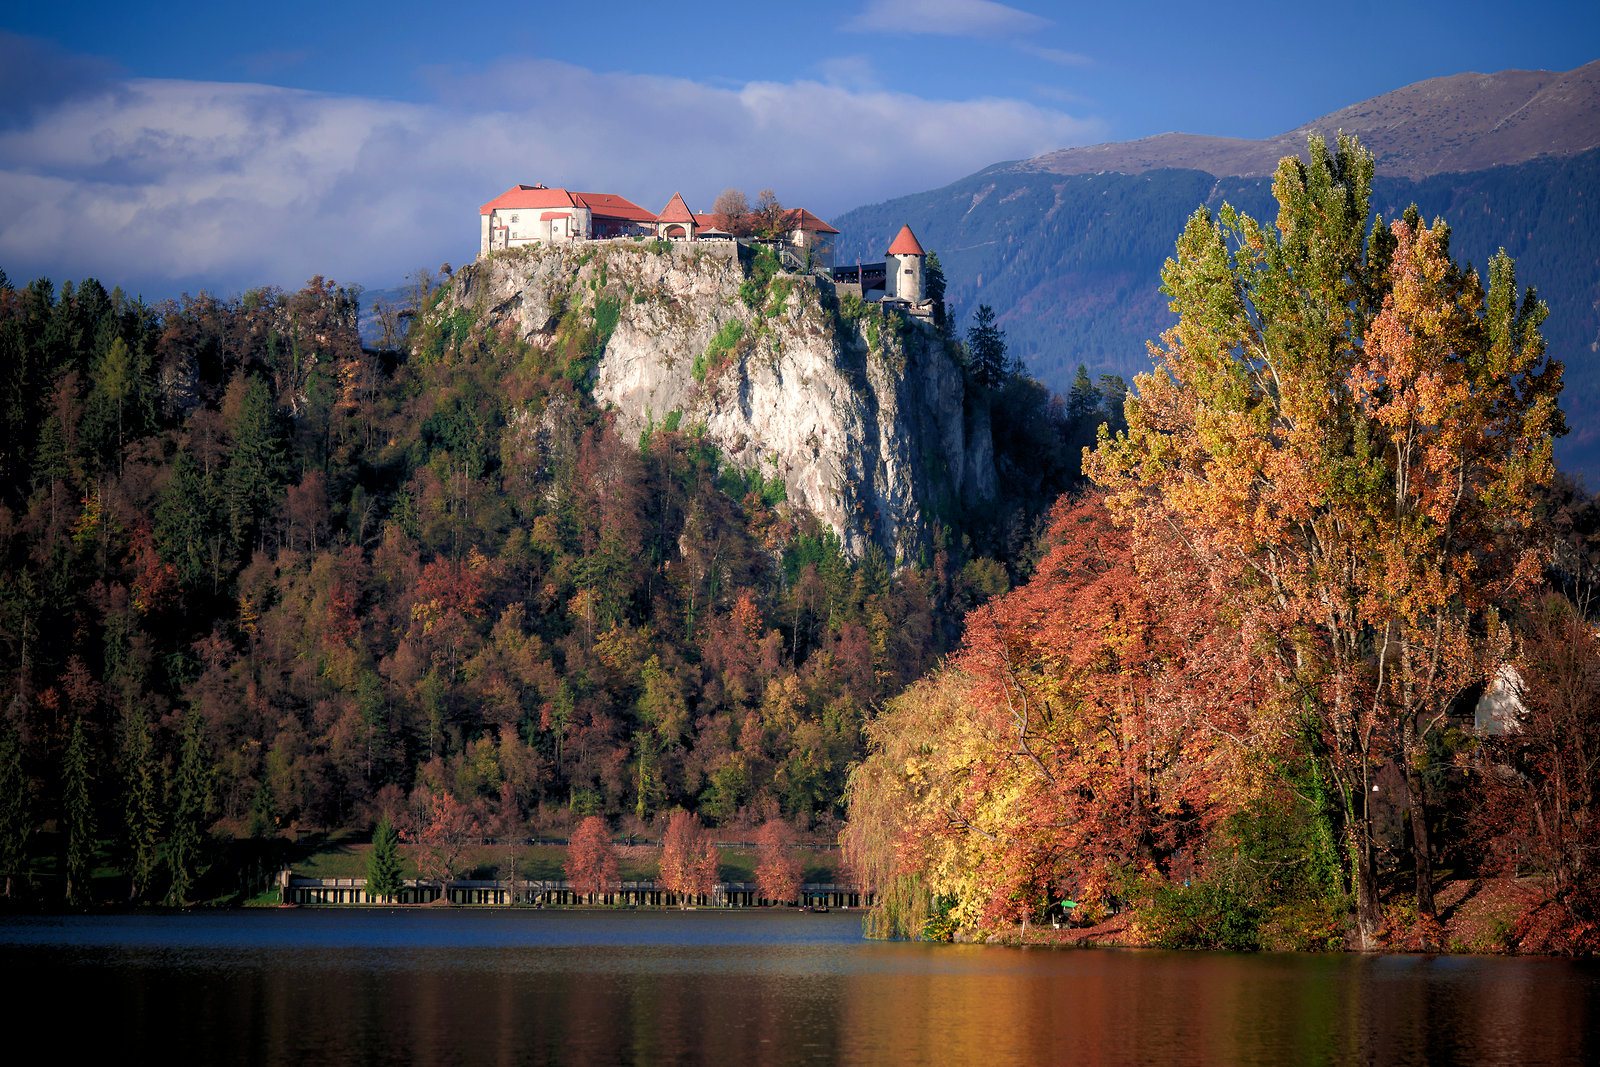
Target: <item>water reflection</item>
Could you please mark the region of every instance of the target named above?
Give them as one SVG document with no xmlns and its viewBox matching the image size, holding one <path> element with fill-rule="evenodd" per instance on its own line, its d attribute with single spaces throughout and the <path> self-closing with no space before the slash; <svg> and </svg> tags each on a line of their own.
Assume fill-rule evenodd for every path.
<svg viewBox="0 0 1600 1067">
<path fill-rule="evenodd" d="M 1234 955 L 1030 950 L 863 942 L 854 915 L 330 912 L 0 920 L 0 964 L 15 991 L 6 1002 L 14 1034 L 102 1035 L 119 1059 L 278 1064 L 315 1062 L 388 1063 L 1155 1063 L 1579 1063 L 1600 1060 L 1594 1037 L 1600 973 L 1592 964 L 1536 959 Z"/>
</svg>

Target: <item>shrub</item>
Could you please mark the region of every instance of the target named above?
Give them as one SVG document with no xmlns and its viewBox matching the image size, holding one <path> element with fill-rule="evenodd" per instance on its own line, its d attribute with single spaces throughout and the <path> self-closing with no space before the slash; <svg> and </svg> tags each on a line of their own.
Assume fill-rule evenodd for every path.
<svg viewBox="0 0 1600 1067">
<path fill-rule="evenodd" d="M 1260 948 L 1259 915 L 1254 906 L 1232 887 L 1220 882 L 1204 882 L 1188 885 L 1159 882 L 1148 886 L 1149 901 L 1139 923 L 1157 946 L 1170 949 L 1253 950 Z"/>
<path fill-rule="evenodd" d="M 743 323 L 737 320 L 730 320 L 721 327 L 704 353 L 696 357 L 692 369 L 692 373 L 696 381 L 704 381 L 710 372 L 720 364 L 724 355 L 735 347 L 743 337 Z"/>
</svg>

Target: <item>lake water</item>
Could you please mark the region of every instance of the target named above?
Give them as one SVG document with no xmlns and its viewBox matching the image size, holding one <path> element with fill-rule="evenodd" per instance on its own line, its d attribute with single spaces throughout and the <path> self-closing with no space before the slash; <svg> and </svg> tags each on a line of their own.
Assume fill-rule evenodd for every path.
<svg viewBox="0 0 1600 1067">
<path fill-rule="evenodd" d="M 756 1064 L 822 1063 L 1125 1064 L 1576 1064 L 1600 1061 L 1600 966 L 1538 958 L 1248 955 L 1003 948 L 864 941 L 856 912 L 644 912 L 303 910 L 0 919 L 0 1013 L 5 1029 L 10 1062 L 233 1064 L 547 1063 Z"/>
</svg>

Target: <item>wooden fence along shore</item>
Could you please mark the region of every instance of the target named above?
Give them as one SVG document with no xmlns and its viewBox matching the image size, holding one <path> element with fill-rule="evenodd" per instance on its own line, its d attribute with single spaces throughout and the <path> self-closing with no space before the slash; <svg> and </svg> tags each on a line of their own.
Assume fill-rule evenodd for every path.
<svg viewBox="0 0 1600 1067">
<path fill-rule="evenodd" d="M 713 893 L 694 896 L 685 902 L 653 881 L 623 881 L 603 893 L 579 894 L 567 879 L 457 880 L 443 884 L 406 879 L 402 891 L 389 901 L 376 898 L 365 892 L 366 878 L 313 878 L 297 876 L 285 869 L 278 878 L 283 904 L 301 905 L 432 904 L 445 897 L 450 904 L 504 906 L 516 904 L 542 906 L 586 904 L 655 907 L 761 907 L 796 904 L 814 908 L 870 908 L 874 894 L 862 892 L 855 886 L 832 883 L 804 883 L 797 901 L 776 901 L 762 897 L 755 882 L 720 882 Z"/>
</svg>

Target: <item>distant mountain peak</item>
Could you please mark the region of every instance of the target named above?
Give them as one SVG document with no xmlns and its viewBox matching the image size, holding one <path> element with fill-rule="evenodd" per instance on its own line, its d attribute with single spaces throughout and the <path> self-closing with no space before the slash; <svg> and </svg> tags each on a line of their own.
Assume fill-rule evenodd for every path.
<svg viewBox="0 0 1600 1067">
<path fill-rule="evenodd" d="M 1134 173 L 1171 168 L 1201 170 L 1218 176 L 1258 176 L 1271 174 L 1282 156 L 1303 152 L 1308 136 L 1315 131 L 1330 139 L 1340 130 L 1357 136 L 1374 155 L 1381 174 L 1417 179 L 1441 173 L 1475 171 L 1545 156 L 1569 157 L 1600 146 L 1600 63 L 1600 59 L 1568 72 L 1508 70 L 1493 74 L 1465 73 L 1425 80 L 1343 108 L 1270 139 L 1252 140 L 1171 132 L 1138 140 L 1064 149 L 1015 164 L 1012 169 L 1070 174 L 1107 172 Z"/>
</svg>

